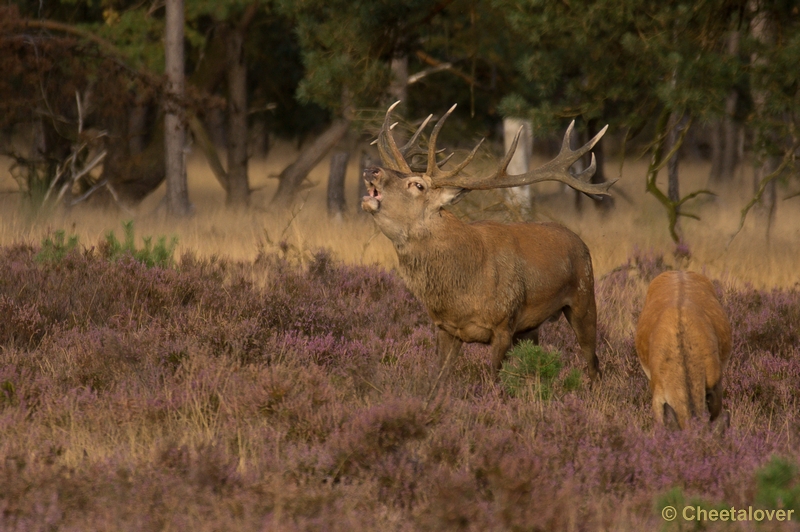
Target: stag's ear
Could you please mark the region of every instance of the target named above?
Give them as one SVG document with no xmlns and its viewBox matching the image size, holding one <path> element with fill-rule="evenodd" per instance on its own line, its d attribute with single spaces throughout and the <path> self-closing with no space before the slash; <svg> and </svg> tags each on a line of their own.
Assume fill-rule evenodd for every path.
<svg viewBox="0 0 800 532">
<path fill-rule="evenodd" d="M 470 190 L 456 187 L 443 187 L 439 189 L 438 203 L 442 206 L 451 205 L 456 203 Z"/>
</svg>

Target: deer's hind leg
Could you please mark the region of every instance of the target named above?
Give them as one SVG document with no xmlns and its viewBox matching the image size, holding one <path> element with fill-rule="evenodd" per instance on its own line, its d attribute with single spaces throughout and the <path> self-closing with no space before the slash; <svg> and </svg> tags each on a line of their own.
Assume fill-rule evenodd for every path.
<svg viewBox="0 0 800 532">
<path fill-rule="evenodd" d="M 602 376 L 599 364 L 599 360 L 596 354 L 596 312 L 593 294 L 582 306 L 564 307 L 564 313 L 565 317 L 575 333 L 584 358 L 587 364 L 587 370 L 591 381 L 595 381 Z"/>
<path fill-rule="evenodd" d="M 710 421 L 714 422 L 719 415 L 722 409 L 722 397 L 723 393 L 721 379 L 714 386 L 706 390 L 706 404 L 710 417 Z"/>
</svg>

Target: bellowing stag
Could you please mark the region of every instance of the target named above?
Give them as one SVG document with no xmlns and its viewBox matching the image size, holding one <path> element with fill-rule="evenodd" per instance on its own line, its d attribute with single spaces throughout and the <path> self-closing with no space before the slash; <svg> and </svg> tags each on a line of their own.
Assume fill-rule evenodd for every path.
<svg viewBox="0 0 800 532">
<path fill-rule="evenodd" d="M 391 133 L 391 112 L 399 101 L 388 109 L 377 143 L 383 166 L 366 168 L 364 172 L 368 195 L 363 198 L 362 208 L 371 214 L 380 229 L 393 243 L 399 260 L 399 270 L 409 289 L 426 307 L 437 328 L 437 349 L 442 369 L 459 352 L 463 342 L 491 344 L 493 366 L 496 374 L 513 343 L 525 338 L 538 340 L 537 328 L 547 319 L 556 319 L 563 313 L 576 334 L 592 381 L 601 375 L 596 354 L 596 313 L 591 256 L 584 242 L 567 228 L 555 223 L 526 223 L 504 224 L 488 221 L 465 223 L 443 208 L 471 190 L 512 187 L 544 181 L 559 181 L 587 194 L 606 195 L 613 182 L 588 184 L 595 170 L 594 155 L 590 167 L 574 177 L 568 169 L 580 157 L 590 151 L 606 129 L 575 152 L 568 145 L 574 122 L 568 127 L 559 156 L 541 167 L 521 175 L 508 175 L 506 170 L 516 148 L 519 133 L 496 171 L 484 177 L 470 178 L 459 174 L 473 158 L 480 144 L 459 164 L 449 170 L 442 170 L 445 161 L 437 162 L 436 140 L 445 120 L 454 111 L 455 105 L 436 123 L 425 151 L 415 144 L 431 117 L 424 122 L 406 145 L 399 149 Z M 411 167 L 414 155 L 427 155 L 427 168 Z"/>
<path fill-rule="evenodd" d="M 684 428 L 689 418 L 699 415 L 707 409 L 713 422 L 723 431 L 729 422 L 727 411 L 717 420 L 722 410 L 722 373 L 729 359 L 731 347 L 731 326 L 709 280 L 700 274 L 686 271 L 670 271 L 661 274 L 651 282 L 637 326 L 635 341 L 640 362 L 649 381 L 652 394 L 652 405 L 656 421 L 673 429 Z"/>
</svg>

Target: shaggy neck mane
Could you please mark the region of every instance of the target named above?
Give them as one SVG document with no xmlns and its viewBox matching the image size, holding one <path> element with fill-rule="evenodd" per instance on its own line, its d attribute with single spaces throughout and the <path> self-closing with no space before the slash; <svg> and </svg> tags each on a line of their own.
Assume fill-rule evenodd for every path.
<svg viewBox="0 0 800 532">
<path fill-rule="evenodd" d="M 395 245 L 399 261 L 400 272 L 409 289 L 433 311 L 452 299 L 452 293 L 461 294 L 469 292 L 471 281 L 478 275 L 485 260 L 486 251 L 483 242 L 472 228 L 447 211 L 442 211 L 440 216 L 425 234 L 410 238 L 402 245 Z"/>
</svg>

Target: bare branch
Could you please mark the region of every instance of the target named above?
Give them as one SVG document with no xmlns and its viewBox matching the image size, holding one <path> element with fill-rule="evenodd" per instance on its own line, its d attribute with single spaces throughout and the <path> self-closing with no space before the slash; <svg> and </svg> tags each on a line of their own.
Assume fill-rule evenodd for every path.
<svg viewBox="0 0 800 532">
<path fill-rule="evenodd" d="M 426 69 L 412 75 L 408 76 L 407 86 L 418 82 L 424 78 L 432 74 L 443 71 L 447 70 L 451 70 L 454 66 L 450 63 L 442 63 L 437 66 Z"/>
<path fill-rule="evenodd" d="M 435 68 L 445 65 L 449 65 L 448 68 L 444 69 L 452 73 L 467 82 L 471 86 L 479 87 L 481 86 L 474 77 L 469 75 L 454 67 L 453 67 L 451 63 L 446 63 L 438 60 L 422 51 L 418 50 L 416 54 L 419 59 L 425 63 Z"/>
<path fill-rule="evenodd" d="M 795 152 L 800 146 L 800 144 L 795 144 L 785 154 L 779 166 L 774 171 L 763 178 L 759 183 L 758 189 L 753 197 L 741 211 L 740 220 L 737 228 L 726 245 L 726 250 L 730 245 L 742 229 L 747 216 L 750 211 L 761 199 L 765 191 L 768 184 L 775 179 L 779 177 L 783 170 L 793 162 L 795 158 Z"/>
</svg>

